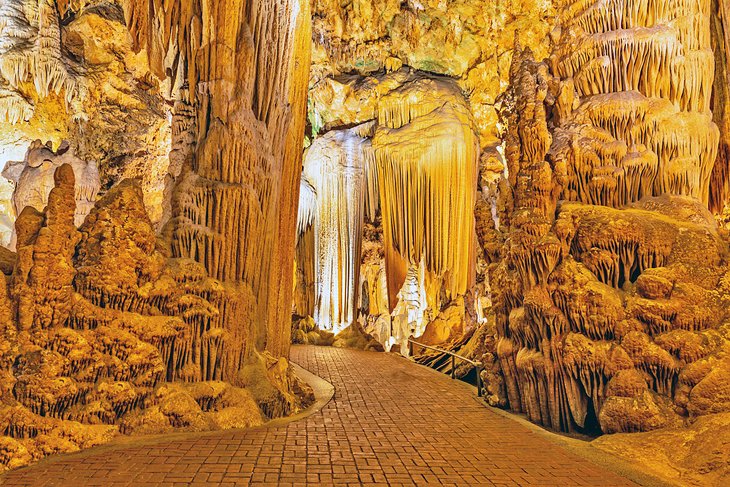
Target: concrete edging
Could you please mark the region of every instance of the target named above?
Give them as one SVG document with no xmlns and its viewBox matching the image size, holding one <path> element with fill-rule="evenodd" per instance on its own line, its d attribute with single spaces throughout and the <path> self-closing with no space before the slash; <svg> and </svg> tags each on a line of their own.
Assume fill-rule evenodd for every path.
<svg viewBox="0 0 730 487">
<path fill-rule="evenodd" d="M 195 432 L 175 432 L 171 433 L 130 436 L 120 434 L 109 442 L 75 452 L 50 455 L 28 465 L 0 473 L 0 486 L 4 475 L 13 471 L 36 467 L 63 461 L 75 457 L 80 458 L 105 452 L 112 453 L 122 451 L 129 447 L 146 446 L 153 447 L 158 444 L 219 435 L 225 433 L 244 432 L 284 426 L 290 423 L 304 419 L 320 411 L 334 397 L 335 387 L 322 378 L 308 371 L 297 364 L 290 362 L 299 378 L 308 384 L 314 390 L 315 402 L 306 409 L 294 415 L 271 420 L 261 425 L 248 428 L 237 428 Z"/>
</svg>

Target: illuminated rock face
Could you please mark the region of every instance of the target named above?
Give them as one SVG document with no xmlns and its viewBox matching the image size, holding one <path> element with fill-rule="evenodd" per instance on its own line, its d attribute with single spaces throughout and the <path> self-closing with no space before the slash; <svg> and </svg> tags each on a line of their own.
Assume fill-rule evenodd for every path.
<svg viewBox="0 0 730 487">
<path fill-rule="evenodd" d="M 288 354 L 296 213 L 305 117 L 307 76 L 309 67 L 310 25 L 308 3 L 294 0 L 285 2 L 201 1 L 170 5 L 142 0 L 124 2 L 128 25 L 139 46 L 147 49 L 154 72 L 168 79 L 177 99 L 173 117 L 173 157 L 180 170 L 172 197 L 171 242 L 173 255 L 193 259 L 203 264 L 211 275 L 224 281 L 237 282 L 250 289 L 256 311 L 244 318 L 257 325 L 253 340 L 277 356 Z"/>
<path fill-rule="evenodd" d="M 260 425 L 264 419 L 290 413 L 302 407 L 287 361 L 255 350 L 251 337 L 254 330 L 241 326 L 239 317 L 253 312 L 247 288 L 209 278 L 201 264 L 187 259 L 167 259 L 160 253 L 154 230 L 144 207 L 141 188 L 136 182 L 127 179 L 108 192 L 94 207 L 79 230 L 74 223 L 75 205 L 73 169 L 66 163 L 55 170 L 55 182 L 44 213 L 27 206 L 17 220 L 18 244 L 11 275 L 4 277 L 1 293 L 2 335 L 0 351 L 0 421 L 2 425 L 0 469 L 19 467 L 52 452 L 68 452 L 102 443 L 121 433 L 160 433 L 183 429 L 194 431 Z"/>
<path fill-rule="evenodd" d="M 400 1 L 396 0 L 363 0 L 347 3 L 330 0 L 312 1 L 313 25 L 313 61 L 311 74 L 313 91 L 331 89 L 354 112 L 367 113 L 372 107 L 368 100 L 348 98 L 348 89 L 340 90 L 344 78 L 364 80 L 380 71 L 395 72 L 404 65 L 426 73 L 448 76 L 456 80 L 460 88 L 469 95 L 476 128 L 482 146 L 498 143 L 497 116 L 494 106 L 496 98 L 508 84 L 510 62 L 516 34 L 522 44 L 534 48 L 539 58 L 548 54 L 550 47 L 546 39 L 555 22 L 555 10 L 551 1 L 508 0 L 499 2 L 484 0 L 459 0 L 446 2 L 437 0 Z M 317 125 L 316 119 L 321 115 L 326 119 L 331 105 L 315 107 L 309 112 L 313 127 Z M 328 125 L 325 129 L 340 128 L 343 124 Z"/>
<path fill-rule="evenodd" d="M 82 1 L 66 2 L 27 0 L 7 0 L 0 7 L 0 166 L 22 159 L 27 148 L 35 140 L 51 141 L 55 150 L 63 140 L 68 140 L 73 151 L 82 160 L 97 164 L 103 190 L 128 177 L 140 178 L 144 189 L 146 205 L 155 225 L 162 219 L 162 198 L 168 166 L 170 131 L 167 108 L 157 83 L 150 75 L 145 54 L 134 54 L 121 7 L 116 2 Z M 5 218 L 0 223 L 1 244 L 9 245 L 15 217 L 11 208 L 12 185 L 0 179 L 0 207 Z"/>
<path fill-rule="evenodd" d="M 604 6 L 561 7 L 562 36 L 552 58 L 553 72 L 563 80 L 557 104 L 563 128 L 554 132 L 555 144 L 551 150 L 555 157 L 566 161 L 567 180 L 563 182 L 563 198 L 593 204 L 620 206 L 637 200 L 646 195 L 675 194 L 694 196 L 707 205 L 709 197 L 709 183 L 717 152 L 719 132 L 712 120 L 710 105 L 714 72 L 714 57 L 711 49 L 709 25 L 711 2 L 707 1 L 692 4 L 664 2 L 651 3 L 635 12 L 624 10 L 623 2 L 611 2 Z M 579 128 L 565 126 L 570 122 L 583 125 Z"/>
<path fill-rule="evenodd" d="M 336 123 L 361 123 L 355 129 L 331 130 L 314 139 L 306 155 L 305 178 L 314 188 L 317 209 L 310 215 L 310 194 L 304 191 L 300 200 L 300 242 L 306 242 L 306 219 L 313 215 L 315 243 L 315 280 L 316 293 L 315 322 L 324 329 L 337 331 L 359 319 L 365 330 L 387 345 L 404 344 L 409 335 L 422 335 L 427 323 L 439 314 L 441 307 L 465 294 L 473 281 L 474 247 L 474 207 L 479 146 L 468 102 L 456 82 L 404 69 L 355 83 L 351 87 L 351 100 L 367 100 L 362 110 L 333 103 L 331 90 L 314 90 L 310 104 L 329 107 L 328 118 Z M 298 298 L 295 309 L 303 309 Z"/>
<path fill-rule="evenodd" d="M 48 196 L 54 185 L 54 175 L 57 168 L 64 164 L 71 165 L 75 175 L 75 188 L 76 208 L 74 222 L 77 227 L 81 225 L 88 214 L 94 206 L 100 187 L 99 173 L 96 163 L 92 162 L 88 163 L 75 156 L 68 143 L 64 141 L 58 151 L 54 151 L 49 144 L 44 145 L 41 141 L 37 140 L 31 144 L 24 161 L 17 163 L 9 163 L 3 172 L 4 176 L 16 184 L 13 194 L 13 203 L 16 215 L 20 215 L 24 208 L 28 206 L 42 212 L 48 202 Z"/>
<path fill-rule="evenodd" d="M 29 167 L 42 169 L 34 189 L 44 189 L 48 163 L 67 162 L 55 171 L 55 180 L 43 212 L 27 206 L 17 219 L 17 253 L 1 253 L 7 284 L 0 287 L 2 322 L 0 412 L 0 468 L 20 466 L 52 452 L 73 451 L 109 440 L 116 434 L 245 427 L 299 410 L 308 398 L 288 362 L 292 270 L 310 39 L 308 4 L 272 2 L 251 5 L 244 2 L 124 2 L 125 11 L 108 2 L 34 2 L 44 12 L 39 16 L 23 2 L 13 2 L 43 39 L 46 19 L 63 35 L 63 46 L 93 64 L 119 64 L 118 52 L 150 59 L 154 72 L 167 79 L 161 85 L 174 103 L 170 140 L 169 222 L 159 241 L 145 208 L 141 186 L 128 179 L 108 189 L 77 230 L 74 169 L 84 178 L 87 171 L 67 148 L 33 147 L 28 156 Z M 26 77 L 68 96 L 66 84 L 76 79 L 58 74 L 67 64 L 57 37 L 39 47 L 39 59 L 49 59 L 48 68 L 36 58 L 32 65 L 43 69 Z M 95 32 L 109 27 L 110 16 L 125 19 L 140 55 Z M 103 106 L 116 76 L 102 69 L 89 96 Z M 140 92 L 131 88 L 116 106 L 128 108 Z M 107 125 L 100 124 L 97 142 L 104 146 Z M 156 91 L 157 83 L 150 78 L 135 82 Z M 28 199 L 21 175 L 17 200 Z M 93 12 L 105 21 L 74 19 Z M 17 30 L 2 32 L 1 40 L 18 37 Z M 135 173 L 125 162 L 117 174 Z M 0 64 L 10 59 L 8 52 L 0 52 Z M 64 30 L 60 18 L 76 26 Z M 151 94 L 146 102 L 153 106 L 158 98 Z M 82 146 L 79 157 L 90 149 Z"/>
<path fill-rule="evenodd" d="M 500 100 L 504 124 L 507 176 L 496 184 L 501 194 L 493 209 L 477 206 L 477 231 L 487 260 L 495 314 L 495 339 L 484 356 L 488 370 L 501 369 L 501 376 L 489 376 L 490 401 L 525 413 L 532 421 L 563 431 L 637 432 L 680 424 L 683 419 L 727 410 L 726 377 L 728 333 L 728 244 L 707 209 L 710 176 L 716 155 L 718 132 L 709 110 L 713 65 L 707 22 L 709 3 L 682 4 L 658 2 L 636 10 L 619 1 L 561 6 L 561 30 L 556 32 L 556 47 L 549 62 L 536 63 L 528 49 L 513 58 L 510 88 Z"/>
<path fill-rule="evenodd" d="M 315 140 L 304 155 L 303 178 L 311 183 L 316 201 L 313 214 L 315 299 L 314 320 L 321 329 L 338 333 L 355 321 L 359 294 L 360 274 L 360 260 L 364 214 L 365 175 L 367 165 L 373 163 L 370 141 L 359 134 L 368 127 L 340 131 L 332 131 Z M 299 197 L 304 207 L 312 196 L 304 194 Z M 306 219 L 306 210 L 302 216 Z"/>
</svg>

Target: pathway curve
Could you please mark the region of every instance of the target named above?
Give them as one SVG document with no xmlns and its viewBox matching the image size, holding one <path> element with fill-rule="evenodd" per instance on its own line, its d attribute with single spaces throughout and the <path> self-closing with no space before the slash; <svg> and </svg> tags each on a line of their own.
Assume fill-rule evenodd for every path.
<svg viewBox="0 0 730 487">
<path fill-rule="evenodd" d="M 292 347 L 292 360 L 335 385 L 335 396 L 322 410 L 303 420 L 276 427 L 193 435 L 178 439 L 85 452 L 51 459 L 0 477 L 0 485 L 136 486 L 161 485 L 458 485 L 622 486 L 634 484 L 564 449 L 543 434 L 480 405 L 473 398 L 472 387 L 391 354 L 347 350 L 328 347 Z"/>
</svg>

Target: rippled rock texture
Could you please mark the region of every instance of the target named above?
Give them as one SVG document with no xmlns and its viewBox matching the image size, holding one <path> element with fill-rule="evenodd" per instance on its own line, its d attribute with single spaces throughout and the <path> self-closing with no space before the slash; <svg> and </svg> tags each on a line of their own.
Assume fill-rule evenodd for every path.
<svg viewBox="0 0 730 487">
<path fill-rule="evenodd" d="M 500 100 L 504 123 L 508 177 L 497 183 L 501 192 L 493 214 L 478 212 L 478 233 L 488 261 L 494 307 L 496 339 L 485 361 L 499 364 L 502 375 L 491 380 L 490 401 L 525 413 L 533 421 L 561 431 L 637 432 L 676 425 L 728 409 L 728 349 L 730 342 L 728 239 L 707 209 L 711 175 L 720 136 L 709 109 L 714 70 L 708 23 L 710 3 L 656 2 L 638 10 L 623 2 L 560 5 L 560 29 L 555 34 L 555 48 L 549 61 L 536 62 L 528 48 L 514 57 L 510 88 Z"/>
<path fill-rule="evenodd" d="M 210 278 L 201 264 L 185 259 L 168 259 L 162 253 L 144 204 L 140 185 L 128 179 L 113 188 L 94 207 L 79 230 L 74 224 L 75 204 L 73 169 L 66 163 L 55 170 L 55 183 L 43 213 L 26 206 L 17 221 L 17 253 L 11 273 L 3 277 L 1 289 L 3 321 L 0 363 L 3 385 L 0 395 L 0 419 L 4 436 L 0 437 L 0 468 L 14 468 L 52 453 L 74 451 L 107 441 L 120 433 L 158 433 L 176 430 L 201 430 L 258 425 L 268 418 L 288 414 L 301 408 L 303 399 L 295 393 L 299 388 L 286 360 L 255 349 L 250 338 L 253 330 L 241 327 L 236 317 L 251 313 L 245 289 Z"/>
<path fill-rule="evenodd" d="M 2 350 L 3 389 L 1 393 L 2 442 L 0 460 L 4 468 L 19 466 L 54 452 L 71 451 L 106 441 L 118 433 L 145 433 L 252 426 L 300 410 L 310 398 L 287 362 L 291 331 L 290 314 L 296 211 L 304 130 L 310 46 L 309 9 L 296 2 L 147 2 L 45 1 L 4 3 L 9 12 L 0 25 L 2 75 L 15 95 L 35 101 L 65 96 L 59 112 L 74 110 L 70 132 L 93 128 L 93 138 L 76 137 L 75 159 L 66 144 L 32 145 L 24 166 L 48 170 L 37 177 L 38 209 L 25 205 L 16 222 L 17 253 L 2 252 L 4 310 Z M 132 162 L 117 160 L 124 169 L 109 180 L 110 164 L 99 164 L 104 193 L 78 229 L 75 223 L 78 189 L 86 187 L 86 168 L 109 139 L 122 145 L 135 140 L 137 122 L 166 142 L 164 170 L 145 160 L 142 181 L 115 181 L 120 174 L 135 175 Z M 159 237 L 144 205 L 150 176 L 167 180 L 154 202 L 156 217 L 166 223 Z M 20 113 L 8 103 L 8 122 L 32 131 L 37 104 Z M 156 127 L 134 110 L 135 103 L 147 112 L 166 102 L 172 107 L 159 113 L 171 129 Z M 123 93 L 109 106 L 105 105 L 108 84 Z M 22 168 L 17 192 L 19 204 L 26 194 Z M 33 81 L 36 98 L 22 91 Z M 153 150 L 154 141 L 147 140 L 138 150 Z M 94 202 L 97 190 L 82 191 Z M 48 121 L 37 121 L 46 130 L 54 126 Z M 53 190 L 45 179 L 54 174 Z"/>
</svg>

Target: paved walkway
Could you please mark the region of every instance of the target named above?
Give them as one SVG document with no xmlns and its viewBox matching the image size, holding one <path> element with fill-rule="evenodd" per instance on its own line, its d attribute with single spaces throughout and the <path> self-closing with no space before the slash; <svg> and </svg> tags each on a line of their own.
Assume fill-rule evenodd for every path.
<svg viewBox="0 0 730 487">
<path fill-rule="evenodd" d="M 469 386 L 389 354 L 309 346 L 292 348 L 292 360 L 335 385 L 335 397 L 320 412 L 286 426 L 193 435 L 146 445 L 140 444 L 59 457 L 0 477 L 0 485 L 136 486 L 159 485 L 461 485 L 620 486 L 635 484 L 574 455 L 534 430 L 481 406 L 472 398 Z"/>
</svg>

